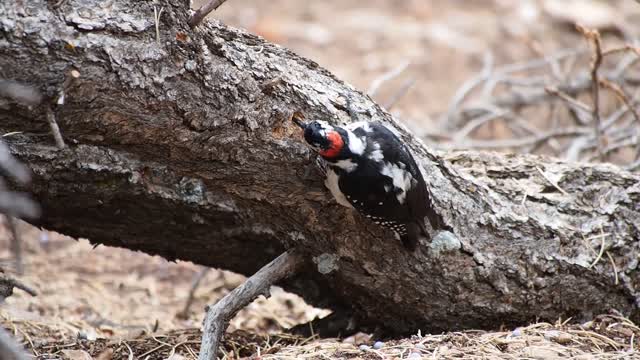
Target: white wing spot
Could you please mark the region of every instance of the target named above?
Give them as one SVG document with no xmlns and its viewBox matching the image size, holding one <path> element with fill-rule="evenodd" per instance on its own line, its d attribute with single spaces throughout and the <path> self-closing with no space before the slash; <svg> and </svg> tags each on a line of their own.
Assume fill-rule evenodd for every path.
<svg viewBox="0 0 640 360">
<path fill-rule="evenodd" d="M 379 162 L 383 160 L 384 158 L 384 156 L 382 150 L 376 149 L 378 150 L 374 150 L 369 154 L 368 158 L 374 161 Z"/>
<path fill-rule="evenodd" d="M 331 164 L 332 166 L 336 166 L 342 169 L 348 173 L 353 171 L 358 168 L 358 164 L 353 162 L 351 159 L 343 159 L 345 160 L 340 160 L 335 163 L 336 164 Z"/>
<path fill-rule="evenodd" d="M 343 127 L 347 130 L 352 131 L 358 128 L 362 128 L 365 132 L 371 132 L 372 130 L 368 121 L 360 121 L 352 123 L 351 123 Z"/>
<path fill-rule="evenodd" d="M 413 176 L 407 171 L 403 169 L 397 164 L 387 163 L 384 164 L 381 170 L 382 174 L 391 178 L 394 186 L 401 190 L 396 196 L 400 204 L 404 203 L 406 196 L 406 192 L 410 190 L 413 186 L 412 179 L 413 181 Z"/>
<path fill-rule="evenodd" d="M 366 144 L 362 139 L 357 137 L 352 131 L 348 130 L 345 131 L 347 131 L 349 144 L 348 145 L 350 151 L 354 154 L 358 155 L 362 155 L 364 152 L 366 145 Z"/>
</svg>

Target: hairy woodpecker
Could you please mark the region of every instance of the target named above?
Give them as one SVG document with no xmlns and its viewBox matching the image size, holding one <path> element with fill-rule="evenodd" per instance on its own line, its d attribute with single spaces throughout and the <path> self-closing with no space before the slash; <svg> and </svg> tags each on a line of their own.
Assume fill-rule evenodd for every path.
<svg viewBox="0 0 640 360">
<path fill-rule="evenodd" d="M 334 126 L 322 121 L 314 121 L 307 123 L 294 116 L 295 123 L 303 129 L 306 142 L 320 154 L 327 164 L 325 184 L 339 204 L 356 210 L 376 223 L 394 231 L 406 248 L 413 251 L 417 246 L 420 237 L 430 238 L 424 223 L 426 216 L 434 229 L 440 228 L 440 218 L 431 207 L 429 195 L 424 179 L 412 155 L 400 139 L 381 122 L 355 122 L 344 127 Z"/>
</svg>

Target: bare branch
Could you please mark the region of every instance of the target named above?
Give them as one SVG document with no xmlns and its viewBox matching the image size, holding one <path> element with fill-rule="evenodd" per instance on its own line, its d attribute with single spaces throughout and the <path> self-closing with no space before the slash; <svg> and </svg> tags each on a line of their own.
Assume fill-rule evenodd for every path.
<svg viewBox="0 0 640 360">
<path fill-rule="evenodd" d="M 187 300 L 183 309 L 180 313 L 176 314 L 179 318 L 186 319 L 189 317 L 189 311 L 195 297 L 195 293 L 199 286 L 201 282 L 209 271 L 211 269 L 205 266 L 199 273 L 195 275 L 188 296 Z"/>
<path fill-rule="evenodd" d="M 372 97 L 376 94 L 380 87 L 386 82 L 398 76 L 407 69 L 410 64 L 410 61 L 404 61 L 394 68 L 378 77 L 373 80 L 367 91 L 367 94 Z"/>
<path fill-rule="evenodd" d="M 214 305 L 208 309 L 204 324 L 202 343 L 199 356 L 199 360 L 215 360 L 217 357 L 217 351 L 218 345 L 231 319 L 237 312 L 250 303 L 260 295 L 270 296 L 269 289 L 273 284 L 290 276 L 299 271 L 303 264 L 303 257 L 293 250 L 282 254 L 262 268 L 248 279 L 241 285 L 228 294 Z"/>
<path fill-rule="evenodd" d="M 159 11 L 155 5 L 154 7 L 154 18 L 155 24 L 156 38 L 156 42 L 160 44 L 160 27 L 159 29 L 160 23 L 160 18 L 165 7 L 161 7 Z"/>
<path fill-rule="evenodd" d="M 555 138 L 589 134 L 590 130 L 583 127 L 576 127 L 572 128 L 554 129 L 536 136 L 517 139 L 495 140 L 489 140 L 485 141 L 475 140 L 464 142 L 460 144 L 444 144 L 443 149 L 462 149 L 466 148 L 483 149 L 517 148 L 527 146 L 537 145 L 550 139 Z"/>
<path fill-rule="evenodd" d="M 3 300 L 13 294 L 13 289 L 16 288 L 20 289 L 32 296 L 37 296 L 37 292 L 35 290 L 21 282 L 20 281 L 6 275 L 0 275 L 0 302 L 5 301 Z"/>
<path fill-rule="evenodd" d="M 402 85 L 391 97 L 383 106 L 387 111 L 391 110 L 391 109 L 408 91 L 415 83 L 416 79 L 412 78 L 404 82 Z"/>
<path fill-rule="evenodd" d="M 600 113 L 600 98 L 599 93 L 600 83 L 598 74 L 603 58 L 600 35 L 597 30 L 589 30 L 577 24 L 577 29 L 581 32 L 586 39 L 593 43 L 594 49 L 593 58 L 590 71 L 591 77 L 592 98 L 593 104 L 593 123 L 597 146 L 597 150 L 601 159 L 604 156 Z"/>
<path fill-rule="evenodd" d="M 211 12 L 215 10 L 227 0 L 210 0 L 197 10 L 192 16 L 189 20 L 188 24 L 193 28 L 200 24 L 205 17 Z"/>
<path fill-rule="evenodd" d="M 50 106 L 46 111 L 46 116 L 53 136 L 57 147 L 60 149 L 64 149 L 66 146 L 55 118 L 55 115 L 52 108 Z"/>
<path fill-rule="evenodd" d="M 11 234 L 11 245 L 13 253 L 15 264 L 15 268 L 18 275 L 22 275 L 24 272 L 22 257 L 22 253 L 21 238 L 20 238 L 15 219 L 10 216 L 6 216 L 7 224 Z"/>
</svg>

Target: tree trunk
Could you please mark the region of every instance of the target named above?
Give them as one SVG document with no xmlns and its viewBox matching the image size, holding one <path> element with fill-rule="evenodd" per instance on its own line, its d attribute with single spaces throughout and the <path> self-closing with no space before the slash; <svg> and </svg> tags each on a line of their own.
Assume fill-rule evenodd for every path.
<svg viewBox="0 0 640 360">
<path fill-rule="evenodd" d="M 532 320 L 588 316 L 613 309 L 635 317 L 638 312 L 638 240 L 640 236 L 640 177 L 608 165 L 568 164 L 548 158 L 467 152 L 441 154 L 429 149 L 402 129 L 393 118 L 370 99 L 310 61 L 248 33 L 212 21 L 192 31 L 188 25 L 188 1 L 162 0 L 155 6 L 164 8 L 156 31 L 153 1 L 75 0 L 59 1 L 0 1 L 0 77 L 39 86 L 48 101 L 34 109 L 0 100 L 0 132 L 22 131 L 6 138 L 14 154 L 31 166 L 35 175 L 31 190 L 44 208 L 40 226 L 91 241 L 251 274 L 285 250 L 297 246 L 311 261 L 305 272 L 283 284 L 317 306 L 352 310 L 361 325 L 379 326 L 400 333 L 522 324 Z M 341 123 L 351 122 L 348 101 L 357 120 L 380 120 L 396 127 L 422 164 L 435 207 L 449 228 L 411 254 L 391 234 L 333 201 L 297 128 L 288 120 L 293 111 L 301 111 L 309 118 Z M 46 108 L 51 107 L 68 148 L 58 150 L 48 131 Z"/>
</svg>

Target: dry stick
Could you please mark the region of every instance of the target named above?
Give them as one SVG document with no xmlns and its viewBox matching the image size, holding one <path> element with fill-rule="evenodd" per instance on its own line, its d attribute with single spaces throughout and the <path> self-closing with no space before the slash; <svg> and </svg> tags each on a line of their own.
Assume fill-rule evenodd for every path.
<svg viewBox="0 0 640 360">
<path fill-rule="evenodd" d="M 63 139 L 59 128 L 55 118 L 55 115 L 51 107 L 48 107 L 46 111 L 46 116 L 57 147 L 60 149 L 64 149 L 66 146 Z"/>
<path fill-rule="evenodd" d="M 209 271 L 210 268 L 205 267 L 195 276 L 191 287 L 188 296 L 184 309 L 177 315 L 182 318 L 185 319 L 189 318 L 188 314 L 195 297 L 195 293 L 201 282 Z"/>
<path fill-rule="evenodd" d="M 594 51 L 590 74 L 591 74 L 592 102 L 593 100 L 593 117 L 598 154 L 601 160 L 603 159 L 604 155 L 602 144 L 602 137 L 601 120 L 599 112 L 600 107 L 599 104 L 599 95 L 600 83 L 598 73 L 600 67 L 602 63 L 603 55 L 601 45 L 601 40 L 599 32 L 596 30 L 590 30 L 578 25 L 577 26 L 578 31 L 581 32 L 586 39 L 593 43 Z"/>
<path fill-rule="evenodd" d="M 412 78 L 413 79 L 409 79 L 403 83 L 401 87 L 393 94 L 387 103 L 382 106 L 388 111 L 390 111 L 393 106 L 406 94 L 411 87 L 415 84 L 416 80 Z"/>
<path fill-rule="evenodd" d="M 156 38 L 156 42 L 160 44 L 160 27 L 159 29 L 160 23 L 160 18 L 164 9 L 162 6 L 158 12 L 157 7 L 154 6 L 154 16 L 155 24 Z"/>
<path fill-rule="evenodd" d="M 593 109 L 587 105 L 576 99 L 567 94 L 556 87 L 549 86 L 545 87 L 545 91 L 552 95 L 557 97 L 566 102 L 569 107 L 576 111 L 582 111 L 588 113 L 593 113 Z"/>
<path fill-rule="evenodd" d="M 610 144 L 603 148 L 602 151 L 604 155 L 608 155 L 616 151 L 626 147 L 637 147 L 640 142 L 635 135 L 634 137 Z M 597 159 L 600 155 L 592 155 L 586 159 L 587 162 L 591 162 Z"/>
<path fill-rule="evenodd" d="M 28 294 L 32 296 L 37 296 L 37 292 L 35 290 L 18 280 L 6 275 L 0 274 L 0 303 L 5 299 L 13 294 L 13 289 L 17 288 L 24 291 Z"/>
<path fill-rule="evenodd" d="M 600 84 L 614 92 L 620 101 L 621 100 L 623 102 L 631 113 L 634 119 L 640 127 L 640 115 L 628 95 L 619 85 L 612 82 L 608 80 L 603 78 L 604 79 L 600 79 Z"/>
<path fill-rule="evenodd" d="M 496 77 L 515 72 L 534 69 L 548 64 L 549 59 L 562 59 L 583 54 L 583 50 L 575 50 L 567 52 L 561 52 L 550 58 L 533 60 L 529 62 L 512 64 L 495 70 L 492 75 L 481 74 L 467 81 L 457 92 L 450 104 L 448 112 L 444 115 L 445 119 L 440 122 L 457 117 L 470 119 L 485 114 L 485 110 L 472 105 L 464 108 L 460 108 L 461 103 L 474 88 L 483 82 L 490 80 L 491 76 Z M 491 102 L 494 106 L 502 108 L 517 108 L 534 105 L 546 101 L 554 96 L 543 88 L 525 93 L 517 92 L 502 96 L 498 96 Z M 635 51 L 632 56 L 627 56 L 620 61 L 615 69 L 600 76 L 611 81 L 621 81 L 635 85 L 640 85 L 640 80 L 630 76 L 625 76 L 625 71 L 632 65 L 640 60 L 640 56 L 636 56 Z M 585 72 L 575 77 L 573 81 L 557 86 L 561 92 L 573 95 L 586 90 L 592 87 L 592 79 L 589 73 Z"/>
<path fill-rule="evenodd" d="M 440 148 L 451 150 L 463 148 L 486 149 L 515 148 L 526 146 L 533 146 L 553 138 L 574 136 L 579 135 L 584 135 L 590 133 L 589 129 L 581 127 L 570 127 L 568 128 L 554 129 L 536 136 L 516 139 L 496 140 L 489 140 L 485 141 L 479 140 L 469 141 L 461 144 L 451 143 L 446 143 L 441 145 Z"/>
<path fill-rule="evenodd" d="M 369 96 L 373 97 L 384 83 L 396 77 L 406 70 L 410 64 L 408 60 L 401 63 L 401 64 L 387 72 L 376 78 L 372 81 L 367 93 Z"/>
<path fill-rule="evenodd" d="M 638 126 L 640 126 L 640 115 L 637 110 L 632 101 L 626 93 L 620 86 L 605 79 L 600 79 L 601 85 L 608 88 L 613 91 L 620 100 L 625 104 L 627 108 L 631 113 L 634 119 Z M 640 141 L 638 141 L 636 148 L 636 154 L 634 160 L 640 159 Z"/>
<path fill-rule="evenodd" d="M 227 0 L 210 0 L 198 9 L 192 16 L 189 20 L 188 23 L 190 27 L 195 28 L 211 11 L 215 10 Z"/>
<path fill-rule="evenodd" d="M 24 272 L 22 257 L 22 252 L 21 239 L 18 232 L 17 228 L 17 224 L 15 220 L 12 216 L 5 216 L 7 221 L 7 225 L 10 231 L 12 240 L 11 245 L 15 263 L 15 268 L 18 275 L 22 275 Z"/>
<path fill-rule="evenodd" d="M 536 169 L 543 177 L 545 179 L 555 188 L 559 191 L 564 195 L 566 196 L 570 196 L 570 194 L 568 193 L 563 189 L 545 173 L 540 167 L 536 167 Z"/>
<path fill-rule="evenodd" d="M 440 120 L 439 128 L 445 128 L 445 122 L 453 120 L 459 106 L 473 89 L 489 79 L 493 72 L 494 61 L 492 53 L 486 52 L 483 61 L 484 61 L 483 68 L 480 74 L 466 81 L 456 92 L 451 100 L 445 117 Z"/>
<path fill-rule="evenodd" d="M 299 271 L 303 264 L 303 257 L 294 250 L 282 254 L 259 270 L 242 284 L 216 303 L 214 306 L 209 307 L 204 322 L 203 337 L 199 356 L 198 360 L 216 360 L 218 346 L 231 318 L 240 310 L 250 303 L 260 295 L 270 296 L 269 289 L 271 285 L 292 275 Z"/>
<path fill-rule="evenodd" d="M 25 352 L 11 337 L 1 326 L 0 328 L 0 359 L 7 360 L 27 360 L 28 358 Z"/>
<path fill-rule="evenodd" d="M 485 64 L 481 73 L 465 82 L 456 92 L 449 104 L 448 110 L 444 118 L 440 120 L 440 126 L 443 126 L 445 121 L 459 117 L 471 116 L 477 109 L 463 109 L 456 115 L 462 103 L 471 92 L 479 85 L 489 80 L 493 77 L 502 78 L 509 74 L 530 70 L 546 66 L 552 61 L 560 60 L 582 54 L 585 51 L 581 49 L 573 49 L 530 61 L 507 65 L 496 69 L 492 69 L 492 58 L 489 54 L 485 56 Z M 533 93 L 530 96 L 517 93 L 513 96 L 509 96 L 500 98 L 493 104 L 500 107 L 518 107 L 522 99 L 536 103 L 545 100 L 547 93 L 543 92 Z M 489 90 L 485 89 L 484 94 Z"/>
</svg>

